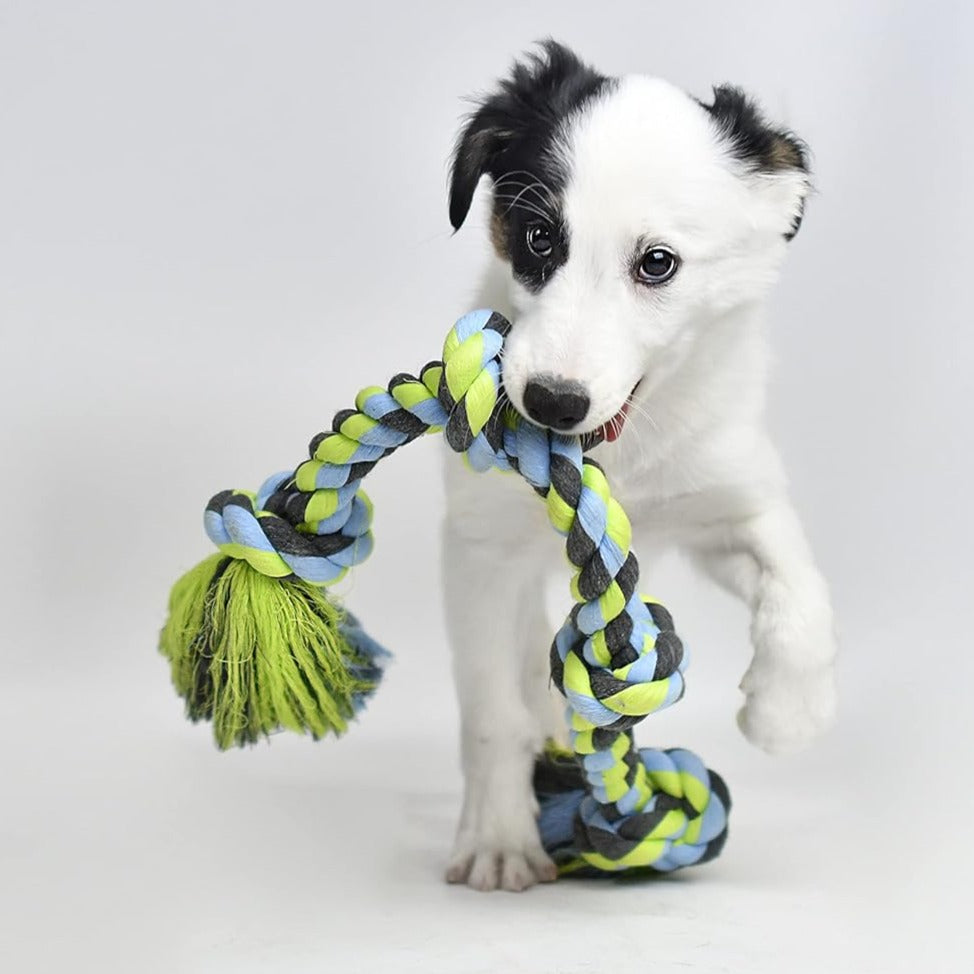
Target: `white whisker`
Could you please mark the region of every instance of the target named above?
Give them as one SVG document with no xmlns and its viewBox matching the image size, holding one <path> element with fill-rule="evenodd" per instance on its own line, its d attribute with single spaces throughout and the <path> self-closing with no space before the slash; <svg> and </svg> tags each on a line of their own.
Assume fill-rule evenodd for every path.
<svg viewBox="0 0 974 974">
<path fill-rule="evenodd" d="M 495 186 L 500 185 L 505 182 L 518 175 L 528 176 L 533 185 L 545 191 L 548 197 L 549 204 L 557 207 L 558 199 L 556 195 L 547 184 L 534 173 L 527 170 L 512 170 L 501 177 L 495 184 Z"/>
<path fill-rule="evenodd" d="M 512 196 L 504 194 L 496 194 L 496 198 L 503 202 L 509 199 L 512 200 L 502 213 L 505 215 L 513 208 L 518 208 L 538 216 L 546 222 L 552 222 L 549 214 L 532 203 L 520 199 L 520 196 Z"/>
</svg>

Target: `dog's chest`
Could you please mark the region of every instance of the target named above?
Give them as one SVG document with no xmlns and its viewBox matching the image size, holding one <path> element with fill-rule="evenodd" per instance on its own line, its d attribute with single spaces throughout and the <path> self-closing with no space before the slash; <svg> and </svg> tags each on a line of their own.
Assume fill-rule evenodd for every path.
<svg viewBox="0 0 974 974">
<path fill-rule="evenodd" d="M 651 451 L 649 445 L 629 440 L 624 435 L 617 443 L 600 445 L 590 454 L 603 468 L 614 495 L 642 536 L 651 535 L 656 543 L 667 544 L 676 542 L 712 519 L 717 509 L 725 505 L 734 506 L 733 490 L 726 498 L 713 485 L 720 472 L 706 451 L 697 449 L 690 442 L 681 450 L 679 444 L 669 444 L 669 451 Z"/>
</svg>

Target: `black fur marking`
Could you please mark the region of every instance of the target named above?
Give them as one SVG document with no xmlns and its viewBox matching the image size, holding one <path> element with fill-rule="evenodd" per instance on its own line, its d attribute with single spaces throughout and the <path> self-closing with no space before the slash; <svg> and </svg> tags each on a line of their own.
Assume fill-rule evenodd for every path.
<svg viewBox="0 0 974 974">
<path fill-rule="evenodd" d="M 786 240 L 791 241 L 796 235 L 801 226 L 803 220 L 805 207 L 805 199 L 803 198 L 799 201 L 798 211 L 788 232 L 784 235 Z"/>
<path fill-rule="evenodd" d="M 769 124 L 755 103 L 739 88 L 729 85 L 720 85 L 713 89 L 713 102 L 709 105 L 702 103 L 731 147 L 735 157 L 757 171 L 774 173 L 791 167 L 808 173 L 807 151 L 804 143 L 792 133 Z"/>
<path fill-rule="evenodd" d="M 808 153 L 806 144 L 793 133 L 770 124 L 755 103 L 738 87 L 725 84 L 713 87 L 713 104 L 699 103 L 711 116 L 720 134 L 729 146 L 733 156 L 753 171 L 771 173 L 792 169 L 809 172 Z M 802 201 L 792 226 L 785 236 L 789 241 L 796 235 L 802 220 L 804 205 Z"/>
<path fill-rule="evenodd" d="M 500 81 L 496 90 L 483 99 L 461 133 L 453 156 L 449 208 L 451 224 L 458 230 L 467 216 L 478 181 L 486 173 L 494 183 L 494 244 L 511 262 L 515 274 L 525 286 L 538 291 L 568 258 L 568 231 L 561 212 L 561 195 L 568 177 L 563 164 L 552 147 L 567 118 L 610 87 L 612 81 L 584 64 L 572 51 L 550 39 L 541 43 L 541 50 L 515 63 L 509 77 Z M 548 228 L 553 245 L 550 255 L 537 257 L 527 246 L 527 229 L 539 222 Z"/>
</svg>

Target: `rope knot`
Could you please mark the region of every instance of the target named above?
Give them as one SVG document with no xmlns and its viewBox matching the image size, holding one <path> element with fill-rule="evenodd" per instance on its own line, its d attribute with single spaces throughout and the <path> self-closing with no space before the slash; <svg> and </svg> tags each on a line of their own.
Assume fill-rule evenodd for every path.
<svg viewBox="0 0 974 974">
<path fill-rule="evenodd" d="M 614 623 L 587 636 L 578 626 L 580 607 L 576 609 L 556 635 L 550 654 L 552 680 L 574 711 L 573 733 L 591 733 L 593 728 L 621 731 L 631 728 L 649 714 L 665 708 L 679 700 L 684 692 L 683 672 L 687 662 L 682 643 L 672 627 L 672 619 L 662 606 L 646 598 L 633 597 Z"/>
<path fill-rule="evenodd" d="M 636 759 L 619 763 L 628 771 L 623 781 L 624 794 L 613 804 L 606 803 L 607 794 L 597 786 L 580 802 L 574 835 L 580 859 L 602 872 L 644 867 L 663 872 L 708 861 L 720 853 L 727 836 L 727 814 L 730 808 L 729 792 L 720 776 L 707 769 L 698 756 L 684 749 L 659 750 L 644 748 L 628 751 Z"/>
</svg>

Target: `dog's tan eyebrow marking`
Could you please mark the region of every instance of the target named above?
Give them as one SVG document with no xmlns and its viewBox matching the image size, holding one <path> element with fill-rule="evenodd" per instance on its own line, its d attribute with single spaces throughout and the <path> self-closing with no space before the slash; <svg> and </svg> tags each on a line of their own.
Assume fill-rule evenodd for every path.
<svg viewBox="0 0 974 974">
<path fill-rule="evenodd" d="M 496 208 L 492 208 L 489 227 L 491 243 L 497 255 L 503 260 L 510 262 L 511 257 L 509 249 L 509 244 L 507 231 L 503 216 Z"/>
</svg>

